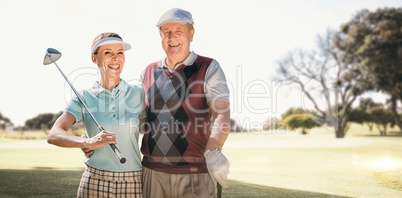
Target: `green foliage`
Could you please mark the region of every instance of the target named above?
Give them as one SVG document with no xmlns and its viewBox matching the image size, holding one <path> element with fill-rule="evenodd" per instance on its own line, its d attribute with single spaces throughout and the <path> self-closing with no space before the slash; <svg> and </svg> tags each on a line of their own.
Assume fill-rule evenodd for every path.
<svg viewBox="0 0 402 198">
<path fill-rule="evenodd" d="M 360 101 L 358 108 L 363 110 L 366 111 L 371 108 L 377 106 L 381 106 L 384 104 L 374 102 L 371 98 L 361 98 Z"/>
<path fill-rule="evenodd" d="M 372 130 L 374 125 L 376 120 L 375 121 L 376 118 L 369 110 L 375 107 L 381 107 L 384 105 L 380 103 L 376 103 L 370 98 L 361 98 L 360 101 L 359 105 L 357 108 L 349 110 L 349 121 L 352 122 L 360 124 L 366 124 L 369 128 L 371 132 Z"/>
<path fill-rule="evenodd" d="M 8 117 L 3 116 L 1 112 L 0 113 L 0 129 L 4 129 L 9 125 L 13 126 L 13 124 Z"/>
<path fill-rule="evenodd" d="M 391 109 L 393 113 L 396 123 L 402 131 L 402 123 L 396 107 L 396 101 L 402 102 L 402 38 L 402 8 L 384 8 L 371 12 L 365 9 L 357 13 L 352 19 L 341 26 L 341 31 L 334 40 L 335 46 L 342 52 L 341 57 L 348 63 L 358 65 L 358 70 L 370 79 L 366 90 L 375 90 L 387 93 L 391 96 L 393 104 Z"/>
<path fill-rule="evenodd" d="M 302 129 L 302 134 L 307 134 L 306 128 L 307 129 L 312 129 L 312 128 L 320 126 L 319 124 L 307 115 L 305 114 L 299 114 L 295 113 L 297 114 L 293 114 L 286 117 L 283 121 L 288 129 L 291 130 Z"/>
<path fill-rule="evenodd" d="M 46 113 L 40 114 L 33 118 L 26 120 L 25 125 L 25 126 L 31 130 L 46 130 L 51 128 L 57 119 L 62 113 L 63 112 L 60 112 L 55 114 L 51 113 Z"/>
<path fill-rule="evenodd" d="M 301 108 L 295 108 L 291 107 L 293 108 L 289 108 L 286 112 L 281 115 L 282 117 L 282 119 L 284 119 L 289 116 L 295 114 L 303 114 L 304 112 L 305 111 Z"/>
<path fill-rule="evenodd" d="M 380 103 L 376 103 L 370 98 L 361 98 L 360 101 L 359 105 L 357 108 L 349 110 L 349 121 L 352 122 L 360 124 L 370 123 L 374 122 L 375 117 L 371 116 L 373 115 L 369 113 L 369 110 L 374 107 L 382 106 L 384 105 Z"/>
<path fill-rule="evenodd" d="M 395 120 L 394 120 L 392 112 L 390 110 L 386 109 L 385 110 L 383 106 L 376 106 L 369 109 L 369 112 L 373 119 L 373 121 L 380 132 L 381 135 L 386 135 L 386 134 L 389 124 L 392 128 L 395 124 Z"/>
<path fill-rule="evenodd" d="M 384 9 L 379 9 L 374 12 L 360 11 L 349 25 L 357 32 L 349 36 L 357 42 L 355 44 L 358 50 L 355 53 L 359 60 L 364 64 L 366 71 L 371 73 L 375 89 L 387 92 L 391 94 L 397 93 L 402 94 L 402 71 L 401 67 L 402 63 L 402 53 L 399 52 L 402 50 L 402 33 L 401 29 L 402 25 L 402 8 L 386 8 Z"/>
<path fill-rule="evenodd" d="M 312 129 L 312 128 L 320 126 L 327 123 L 322 123 L 323 119 L 317 119 L 320 118 L 318 113 L 314 111 L 310 110 L 306 110 L 299 107 L 295 108 L 291 107 L 293 108 L 289 108 L 286 112 L 282 114 L 282 120 L 280 123 L 285 125 L 286 128 L 290 130 L 302 129 L 301 133 L 303 134 L 307 134 L 306 128 L 307 129 Z"/>
<path fill-rule="evenodd" d="M 362 109 L 358 108 L 356 109 L 351 109 L 349 113 L 349 121 L 352 122 L 356 123 L 361 124 L 372 122 L 374 118 L 366 111 Z"/>
<path fill-rule="evenodd" d="M 349 115 L 349 121 L 352 122 L 363 125 L 364 124 L 366 124 L 369 128 L 370 131 L 372 131 L 374 124 L 375 119 L 368 111 L 363 108 L 359 108 L 361 107 L 354 109 L 352 109 L 350 110 Z"/>
</svg>

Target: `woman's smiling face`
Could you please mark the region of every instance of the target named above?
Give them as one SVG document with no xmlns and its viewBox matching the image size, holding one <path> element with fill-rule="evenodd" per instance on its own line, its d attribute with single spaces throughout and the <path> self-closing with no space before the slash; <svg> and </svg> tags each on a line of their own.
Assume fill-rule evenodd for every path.
<svg viewBox="0 0 402 198">
<path fill-rule="evenodd" d="M 108 44 L 106 45 L 100 46 L 99 50 L 98 50 L 97 54 L 92 54 L 92 61 L 96 64 L 97 64 L 99 69 L 101 73 L 106 74 L 105 76 L 112 77 L 116 77 L 120 78 L 120 75 L 123 69 L 125 61 L 124 49 L 122 44 Z"/>
</svg>

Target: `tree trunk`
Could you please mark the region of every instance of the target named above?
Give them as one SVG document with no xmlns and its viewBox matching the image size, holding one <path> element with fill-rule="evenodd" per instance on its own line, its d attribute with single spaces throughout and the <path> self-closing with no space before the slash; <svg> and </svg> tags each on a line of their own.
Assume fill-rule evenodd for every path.
<svg viewBox="0 0 402 198">
<path fill-rule="evenodd" d="M 301 132 L 302 135 L 306 135 L 307 133 L 305 128 L 302 128 L 302 134 Z"/>
<path fill-rule="evenodd" d="M 397 109 L 397 98 L 394 96 L 392 96 L 391 99 L 391 109 L 393 113 L 396 125 L 399 127 L 400 131 L 402 131 L 402 124 L 400 118 L 401 120 L 401 116 L 398 114 Z"/>
<path fill-rule="evenodd" d="M 343 113 L 342 115 L 337 115 L 338 117 L 337 124 L 337 128 L 335 128 L 335 134 L 336 138 L 344 138 L 345 136 L 348 124 L 348 117 L 347 115 Z M 344 107 L 343 112 L 346 112 L 347 110 L 347 108 L 345 108 Z"/>
<path fill-rule="evenodd" d="M 339 128 L 336 130 L 336 138 L 344 138 L 345 135 L 344 130 L 345 129 Z"/>
<path fill-rule="evenodd" d="M 344 138 L 345 136 L 345 131 L 346 125 L 343 125 L 341 121 L 338 121 L 338 126 L 339 127 L 335 128 L 335 134 L 336 138 Z"/>
<path fill-rule="evenodd" d="M 371 133 L 374 125 L 373 123 L 367 123 L 367 124 L 369 128 L 369 130 Z"/>
<path fill-rule="evenodd" d="M 385 125 L 382 126 L 384 128 L 381 128 L 381 125 L 382 124 L 378 124 L 377 127 L 378 131 L 379 129 L 380 135 L 381 136 L 386 136 L 387 128 L 387 126 Z"/>
</svg>

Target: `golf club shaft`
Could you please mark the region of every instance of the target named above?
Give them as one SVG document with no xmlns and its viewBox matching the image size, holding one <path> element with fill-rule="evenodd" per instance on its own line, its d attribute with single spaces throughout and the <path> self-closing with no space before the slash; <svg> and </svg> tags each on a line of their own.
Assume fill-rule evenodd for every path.
<svg viewBox="0 0 402 198">
<path fill-rule="evenodd" d="M 97 125 L 100 132 L 105 131 L 103 127 L 98 123 L 94 116 L 84 102 L 80 95 L 68 79 L 51 56 L 52 55 L 48 54 L 49 57 L 56 66 L 57 68 L 76 95 L 87 111 L 90 115 L 93 120 L 96 124 Z M 109 144 L 115 154 L 118 158 L 121 164 L 126 162 L 126 159 L 120 151 L 115 144 Z"/>
<path fill-rule="evenodd" d="M 218 182 L 217 184 L 217 198 L 221 198 L 222 194 L 222 187 Z"/>
</svg>

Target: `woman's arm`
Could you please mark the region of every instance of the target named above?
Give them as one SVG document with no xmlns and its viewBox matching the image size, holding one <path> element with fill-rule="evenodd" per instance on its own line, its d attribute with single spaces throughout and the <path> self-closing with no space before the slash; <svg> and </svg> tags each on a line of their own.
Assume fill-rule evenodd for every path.
<svg viewBox="0 0 402 198">
<path fill-rule="evenodd" d="M 75 121 L 75 117 L 69 113 L 63 113 L 56 121 L 49 133 L 47 140 L 49 144 L 53 144 L 57 146 L 63 147 L 78 148 L 87 148 L 91 150 L 95 150 L 100 148 L 108 144 L 117 144 L 114 134 L 110 132 L 104 131 L 99 133 L 95 136 L 91 138 L 86 138 L 75 136 L 71 134 L 67 133 L 67 132 Z"/>
</svg>

